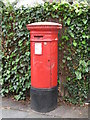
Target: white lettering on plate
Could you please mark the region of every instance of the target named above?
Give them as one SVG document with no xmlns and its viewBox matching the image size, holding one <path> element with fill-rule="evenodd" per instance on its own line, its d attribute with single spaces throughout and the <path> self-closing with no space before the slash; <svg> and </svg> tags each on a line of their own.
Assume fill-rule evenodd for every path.
<svg viewBox="0 0 90 120">
<path fill-rule="evenodd" d="M 35 43 L 35 54 L 39 55 L 42 54 L 42 43 Z"/>
</svg>

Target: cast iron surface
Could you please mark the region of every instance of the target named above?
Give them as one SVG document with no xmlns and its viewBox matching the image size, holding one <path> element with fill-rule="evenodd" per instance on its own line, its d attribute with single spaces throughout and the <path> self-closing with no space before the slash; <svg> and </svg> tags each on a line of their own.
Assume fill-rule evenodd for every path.
<svg viewBox="0 0 90 120">
<path fill-rule="evenodd" d="M 55 109 L 57 106 L 57 95 L 58 91 L 57 93 L 57 87 L 55 87 L 48 89 L 39 89 L 31 87 L 30 93 L 31 95 L 31 109 L 36 110 L 34 111 L 45 113 Z"/>
</svg>

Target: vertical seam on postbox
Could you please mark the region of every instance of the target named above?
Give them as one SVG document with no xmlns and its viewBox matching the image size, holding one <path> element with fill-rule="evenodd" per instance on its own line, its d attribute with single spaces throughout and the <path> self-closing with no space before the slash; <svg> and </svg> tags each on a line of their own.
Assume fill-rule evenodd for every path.
<svg viewBox="0 0 90 120">
<path fill-rule="evenodd" d="M 50 43 L 50 87 L 52 87 L 52 76 L 51 63 L 51 41 Z"/>
</svg>

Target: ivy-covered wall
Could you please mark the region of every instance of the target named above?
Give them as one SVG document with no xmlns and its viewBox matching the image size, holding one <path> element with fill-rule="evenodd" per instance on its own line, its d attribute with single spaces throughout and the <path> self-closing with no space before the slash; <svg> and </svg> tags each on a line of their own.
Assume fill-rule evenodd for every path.
<svg viewBox="0 0 90 120">
<path fill-rule="evenodd" d="M 21 9 L 15 9 L 15 7 L 11 5 L 6 6 L 2 8 L 2 61 L 2 92 L 1 90 L 2 95 L 11 94 L 9 93 L 14 94 L 14 96 L 17 100 L 21 99 L 25 99 L 27 94 L 26 94 L 30 87 L 30 80 L 31 76 L 30 71 L 31 70 L 30 65 L 30 40 L 29 32 L 26 28 L 26 24 L 29 24 L 34 22 L 45 21 L 52 21 L 62 23 L 63 27 L 63 28 L 59 33 L 59 77 L 61 82 L 62 76 L 65 76 L 63 82 L 64 88 L 67 92 L 68 93 L 63 95 L 64 99 L 74 104 L 81 104 L 87 97 L 89 89 L 89 67 L 90 63 L 89 58 L 89 37 L 90 39 L 89 33 L 90 9 L 88 5 L 84 4 L 75 4 L 71 5 L 67 3 L 62 4 L 60 3 L 51 3 L 46 2 L 43 6 L 39 5 L 36 7 L 30 8 L 26 8 L 22 7 Z"/>
</svg>

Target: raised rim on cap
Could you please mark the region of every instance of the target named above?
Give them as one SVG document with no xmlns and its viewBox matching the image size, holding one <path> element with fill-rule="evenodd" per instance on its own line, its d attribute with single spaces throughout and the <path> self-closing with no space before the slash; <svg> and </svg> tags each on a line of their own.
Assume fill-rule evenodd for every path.
<svg viewBox="0 0 90 120">
<path fill-rule="evenodd" d="M 61 24 L 53 22 L 37 22 L 33 23 L 27 25 L 33 26 L 42 25 L 46 25 L 44 26 L 48 25 L 53 26 L 53 25 L 58 26 L 63 26 Z"/>
</svg>

